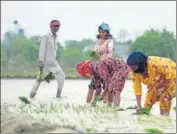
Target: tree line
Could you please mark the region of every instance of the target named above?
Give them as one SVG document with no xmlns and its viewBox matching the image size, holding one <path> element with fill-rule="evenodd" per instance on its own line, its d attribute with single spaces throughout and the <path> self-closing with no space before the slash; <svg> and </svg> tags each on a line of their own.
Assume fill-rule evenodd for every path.
<svg viewBox="0 0 177 134">
<path fill-rule="evenodd" d="M 22 74 L 35 74 L 38 69 L 38 56 L 40 44 L 42 37 L 38 36 L 27 37 L 23 35 L 19 35 L 13 32 L 5 32 L 3 41 L 1 39 L 1 74 L 15 74 L 15 73 Z M 119 41 L 119 38 L 115 39 L 115 45 L 123 44 L 129 42 L 129 53 L 133 51 L 141 51 L 148 55 L 167 57 L 175 61 L 176 61 L 176 38 L 174 34 L 164 28 L 163 30 L 159 30 L 153 29 L 145 31 L 144 33 L 135 39 L 135 41 L 128 40 Z M 64 70 L 68 76 L 76 76 L 77 74 L 75 70 L 75 65 L 79 62 L 85 60 L 90 59 L 89 55 L 88 55 L 87 51 L 93 48 L 95 40 L 89 39 L 83 39 L 79 41 L 75 40 L 69 40 L 65 41 L 64 45 L 62 45 L 58 42 L 59 47 L 57 53 L 57 59 Z M 119 57 L 119 50 L 115 50 L 114 55 Z"/>
</svg>

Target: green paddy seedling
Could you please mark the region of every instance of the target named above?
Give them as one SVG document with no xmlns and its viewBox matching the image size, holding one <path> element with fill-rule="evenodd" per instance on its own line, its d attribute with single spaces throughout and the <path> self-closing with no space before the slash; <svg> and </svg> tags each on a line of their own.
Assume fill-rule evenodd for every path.
<svg viewBox="0 0 177 134">
<path fill-rule="evenodd" d="M 137 109 L 137 106 L 135 104 L 134 106 L 130 106 L 125 109 Z"/>
<path fill-rule="evenodd" d="M 141 114 L 145 114 L 149 115 L 150 114 L 150 110 L 152 109 L 148 108 L 142 108 L 141 112 L 139 113 Z"/>
<path fill-rule="evenodd" d="M 146 132 L 152 134 L 160 134 L 165 133 L 160 130 L 156 128 L 147 128 L 143 130 Z"/>
<path fill-rule="evenodd" d="M 26 104 L 30 104 L 30 102 L 26 97 L 22 96 L 21 97 L 20 95 L 19 100 Z"/>
<path fill-rule="evenodd" d="M 99 55 L 94 51 L 90 50 L 88 50 L 87 53 L 88 56 L 93 60 L 99 59 Z"/>
</svg>

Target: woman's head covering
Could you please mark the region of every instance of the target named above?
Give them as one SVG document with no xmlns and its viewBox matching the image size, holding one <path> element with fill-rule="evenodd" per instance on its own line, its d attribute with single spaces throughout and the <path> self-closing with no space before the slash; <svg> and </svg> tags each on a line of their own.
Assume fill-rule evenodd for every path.
<svg viewBox="0 0 177 134">
<path fill-rule="evenodd" d="M 85 61 L 78 63 L 76 67 L 77 71 L 78 72 L 80 76 L 86 76 L 86 74 L 91 74 L 91 62 L 92 61 L 89 60 Z"/>
<path fill-rule="evenodd" d="M 102 23 L 104 24 L 101 24 L 98 28 L 98 30 L 102 30 L 108 33 L 110 32 L 110 28 L 109 28 L 108 24 Z"/>
<path fill-rule="evenodd" d="M 104 24 L 102 24 L 98 27 L 98 31 L 101 30 L 105 31 L 107 33 L 107 37 L 108 39 L 112 39 L 112 35 L 110 33 L 110 29 L 108 25 L 109 24 L 102 23 Z M 98 40 L 100 37 L 98 34 L 97 36 Z"/>
<path fill-rule="evenodd" d="M 127 63 L 129 66 L 134 65 L 138 66 L 138 69 L 133 72 L 137 73 L 143 73 L 145 70 L 147 66 L 147 56 L 146 56 L 141 52 L 133 52 L 128 56 L 127 61 Z"/>
</svg>

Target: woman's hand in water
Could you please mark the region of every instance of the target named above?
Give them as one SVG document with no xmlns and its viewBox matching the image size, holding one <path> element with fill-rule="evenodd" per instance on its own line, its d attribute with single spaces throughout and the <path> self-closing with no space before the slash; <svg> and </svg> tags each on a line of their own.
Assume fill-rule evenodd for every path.
<svg viewBox="0 0 177 134">
<path fill-rule="evenodd" d="M 86 102 L 89 103 L 91 102 L 94 96 L 94 89 L 89 89 L 87 96 Z"/>
</svg>

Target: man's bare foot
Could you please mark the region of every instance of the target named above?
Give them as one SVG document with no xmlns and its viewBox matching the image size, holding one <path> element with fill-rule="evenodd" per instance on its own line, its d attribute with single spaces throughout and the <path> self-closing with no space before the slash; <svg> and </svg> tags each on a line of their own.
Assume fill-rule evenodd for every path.
<svg viewBox="0 0 177 134">
<path fill-rule="evenodd" d="M 37 93 L 31 92 L 30 94 L 30 98 L 34 98 L 36 94 Z"/>
</svg>

